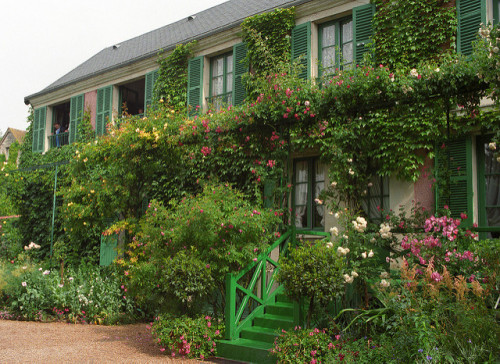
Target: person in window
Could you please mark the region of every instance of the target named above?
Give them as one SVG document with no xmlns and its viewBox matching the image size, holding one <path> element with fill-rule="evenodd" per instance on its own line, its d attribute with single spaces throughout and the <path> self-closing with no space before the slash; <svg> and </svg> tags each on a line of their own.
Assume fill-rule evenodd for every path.
<svg viewBox="0 0 500 364">
<path fill-rule="evenodd" d="M 56 122 L 54 125 L 54 129 L 55 129 L 54 133 L 56 136 L 56 147 L 60 147 L 60 142 L 58 133 L 59 134 L 65 132 L 64 128 L 62 127 L 61 126 L 59 122 Z"/>
</svg>

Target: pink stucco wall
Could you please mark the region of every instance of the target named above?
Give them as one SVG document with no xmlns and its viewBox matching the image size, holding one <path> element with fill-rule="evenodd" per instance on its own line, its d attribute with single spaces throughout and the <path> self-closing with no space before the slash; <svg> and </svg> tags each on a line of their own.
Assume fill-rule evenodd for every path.
<svg viewBox="0 0 500 364">
<path fill-rule="evenodd" d="M 432 187 L 433 181 L 432 169 L 433 165 L 433 161 L 426 156 L 424 165 L 420 169 L 421 173 L 420 178 L 415 182 L 414 186 L 414 190 L 415 202 L 418 203 L 427 210 L 434 211 L 434 195 Z"/>
<path fill-rule="evenodd" d="M 96 110 L 97 94 L 97 90 L 93 90 L 95 91 L 86 92 L 84 97 L 85 103 L 85 111 L 90 110 L 91 114 L 91 123 L 94 130 L 95 130 Z"/>
</svg>

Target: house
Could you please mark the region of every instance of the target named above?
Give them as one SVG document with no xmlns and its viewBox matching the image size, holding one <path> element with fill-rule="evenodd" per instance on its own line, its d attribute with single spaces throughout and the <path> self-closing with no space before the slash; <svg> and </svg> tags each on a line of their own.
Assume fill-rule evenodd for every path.
<svg viewBox="0 0 500 364">
<path fill-rule="evenodd" d="M 239 34 L 241 22 L 247 17 L 279 8 L 296 6 L 296 25 L 291 35 L 292 58 L 300 58 L 304 65 L 303 77 L 314 79 L 342 64 L 346 65 L 359 63 L 371 38 L 374 7 L 369 0 L 232 0 L 143 35 L 106 48 L 44 89 L 25 98 L 25 102 L 34 108 L 33 137 L 32 152 L 39 153 L 78 140 L 77 127 L 85 110 L 90 112 L 92 125 L 98 136 L 106 133 L 106 123 L 117 121 L 125 110 L 131 114 L 141 114 L 151 102 L 154 82 L 157 76 L 157 55 L 160 50 L 171 52 L 177 44 L 197 40 L 194 57 L 188 62 L 188 105 L 206 110 L 209 104 L 217 105 L 220 101 L 238 104 L 243 100 L 240 76 L 247 69 L 241 69 L 239 61 L 244 55 L 244 48 Z M 455 183 L 452 188 L 449 204 L 454 215 L 467 211 L 471 221 L 477 223 L 484 237 L 497 237 L 500 230 L 500 168 L 482 135 L 471 135 L 465 139 L 452 142 L 449 147 L 456 173 L 451 176 Z M 325 166 L 321 164 L 317 151 L 292 156 L 293 190 L 291 195 L 294 225 L 298 228 L 327 232 L 337 221 L 315 202 L 318 192 L 330 184 Z M 365 202 L 365 213 L 373 219 L 377 214 L 377 206 L 397 211 L 401 205 L 411 208 L 413 200 L 432 210 L 435 205 L 435 196 L 427 178 L 423 177 L 414 183 L 391 178 L 376 178 Z M 456 0 L 458 24 L 457 50 L 466 55 L 472 52 L 471 42 L 476 38 L 480 23 L 497 22 L 500 14 L 500 0 Z M 263 337 L 270 332 L 252 332 L 253 337 Z M 246 354 L 245 361 L 263 362 L 256 358 L 249 359 L 251 354 Z M 61 128 L 58 134 L 54 133 L 56 122 Z M 235 352 L 244 350 L 244 346 L 233 348 Z M 433 163 L 429 159 L 424 167 L 431 167 Z M 259 348 L 270 348 L 267 342 Z M 227 348 L 227 357 L 232 357 Z M 340 60 L 338 48 L 343 56 Z M 259 346 L 252 351 L 257 353 Z"/>
<path fill-rule="evenodd" d="M 188 104 L 193 108 L 200 107 L 206 110 L 209 103 L 227 102 L 237 104 L 245 97 L 239 75 L 247 71 L 237 63 L 245 54 L 239 34 L 240 24 L 246 17 L 280 8 L 296 6 L 296 26 L 292 33 L 292 58 L 303 55 L 304 77 L 316 78 L 329 69 L 337 67 L 341 61 L 335 51 L 340 48 L 343 55 L 342 64 L 359 63 L 370 40 L 374 6 L 367 0 L 232 0 L 140 36 L 106 48 L 44 89 L 25 98 L 25 103 L 34 107 L 33 137 L 33 152 L 40 152 L 72 142 L 78 138 L 77 127 L 85 110 L 90 111 L 92 125 L 98 137 L 106 132 L 106 123 L 116 121 L 125 110 L 130 114 L 140 114 L 150 104 L 157 73 L 157 55 L 160 50 L 169 52 L 178 44 L 198 40 L 194 58 L 189 61 Z M 499 226 L 500 203 L 498 199 L 498 180 L 492 179 L 496 172 L 484 168 L 492 158 L 481 136 L 472 136 L 456 145 L 456 152 L 462 154 L 462 171 L 468 171 L 456 188 L 466 191 L 464 195 L 453 192 L 452 211 L 467 211 L 480 228 Z M 329 184 L 327 176 L 316 155 L 301 155 L 293 159 L 294 179 L 293 205 L 296 217 L 295 224 L 299 227 L 326 230 L 335 224 L 334 219 L 314 204 L 313 192 Z M 393 177 L 375 180 L 365 207 L 369 215 L 378 206 L 397 210 L 400 205 L 410 206 L 414 200 L 431 210 L 434 206 L 434 197 L 427 180 L 423 178 L 415 183 L 402 182 Z M 471 42 L 475 39 L 480 23 L 498 22 L 500 10 L 500 0 L 456 0 L 458 24 L 457 50 L 467 55 L 472 52 Z M 58 134 L 54 131 L 57 123 L 60 127 Z"/>
<path fill-rule="evenodd" d="M 26 131 L 24 131 L 12 128 L 8 128 L 0 141 L 0 154 L 5 155 L 5 159 L 9 161 L 9 151 L 13 143 L 17 141 L 20 144 L 22 144 Z M 18 158 L 19 154 L 15 157 Z"/>
</svg>

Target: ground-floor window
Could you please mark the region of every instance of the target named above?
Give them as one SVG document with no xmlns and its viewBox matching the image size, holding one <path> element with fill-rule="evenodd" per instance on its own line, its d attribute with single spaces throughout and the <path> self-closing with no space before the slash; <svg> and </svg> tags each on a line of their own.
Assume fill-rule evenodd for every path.
<svg viewBox="0 0 500 364">
<path fill-rule="evenodd" d="M 321 192 L 325 187 L 325 173 L 326 169 L 324 165 L 320 162 L 318 158 L 305 158 L 301 159 L 296 159 L 294 163 L 292 207 L 295 226 L 299 228 L 306 228 L 311 229 L 324 230 L 325 224 L 325 209 L 323 204 L 317 202 Z"/>
</svg>

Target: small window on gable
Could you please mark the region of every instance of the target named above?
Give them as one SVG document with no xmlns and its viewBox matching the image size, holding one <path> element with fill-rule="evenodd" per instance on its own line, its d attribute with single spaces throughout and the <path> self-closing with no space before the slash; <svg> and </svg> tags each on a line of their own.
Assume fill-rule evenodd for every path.
<svg viewBox="0 0 500 364">
<path fill-rule="evenodd" d="M 362 203 L 362 207 L 369 221 L 370 222 L 378 224 L 382 223 L 385 218 L 382 210 L 388 211 L 389 207 L 389 182 L 388 177 L 375 176 L 371 180 L 367 188 L 365 197 Z"/>
<path fill-rule="evenodd" d="M 123 84 L 119 86 L 119 115 L 125 116 L 128 115 L 143 115 L 145 108 L 144 101 L 145 103 L 145 77 L 137 80 Z"/>
<path fill-rule="evenodd" d="M 65 145 L 69 144 L 69 137 L 70 115 L 70 101 L 53 106 L 52 109 L 52 128 L 49 133 L 49 138 L 50 148 L 54 148 L 61 147 Z"/>
<path fill-rule="evenodd" d="M 353 63 L 353 25 L 352 18 L 344 18 L 344 19 L 328 22 L 320 25 L 319 30 L 319 41 L 318 52 L 320 67 L 320 76 L 324 75 L 333 74 L 339 69 L 347 67 Z"/>
<path fill-rule="evenodd" d="M 212 57 L 210 61 L 210 96 L 208 101 L 215 110 L 219 110 L 225 105 L 232 104 L 233 78 L 233 52 L 229 52 L 219 56 Z"/>
<path fill-rule="evenodd" d="M 308 158 L 304 159 L 298 159 L 294 161 L 293 191 L 292 204 L 296 228 L 302 228 L 324 230 L 325 222 L 325 209 L 323 205 L 316 202 L 325 186 L 325 173 L 326 169 L 324 165 L 320 162 L 318 158 Z"/>
</svg>

